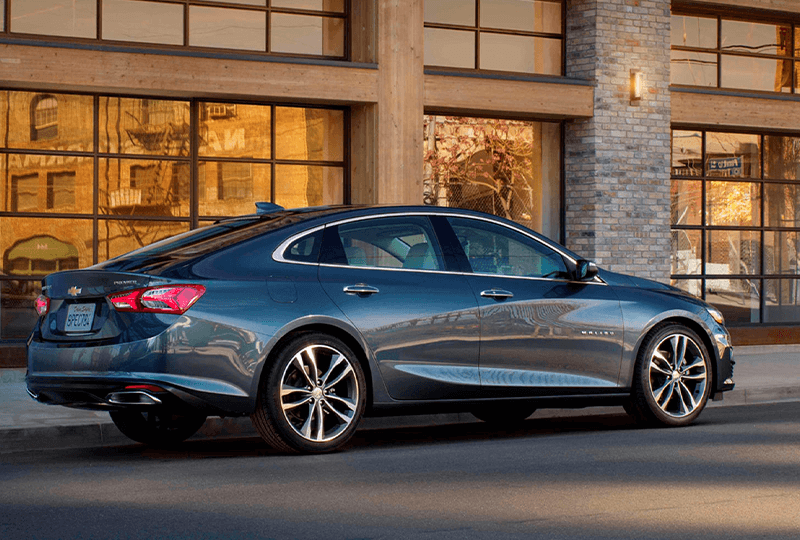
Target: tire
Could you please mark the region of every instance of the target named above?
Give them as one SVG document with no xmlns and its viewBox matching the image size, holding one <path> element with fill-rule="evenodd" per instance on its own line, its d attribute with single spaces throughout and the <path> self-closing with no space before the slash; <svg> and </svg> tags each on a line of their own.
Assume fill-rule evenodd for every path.
<svg viewBox="0 0 800 540">
<path fill-rule="evenodd" d="M 363 370 L 355 353 L 337 338 L 324 334 L 314 333 L 300 336 L 287 344 L 277 355 L 261 382 L 256 409 L 251 419 L 257 431 L 268 444 L 279 451 L 289 453 L 324 453 L 338 450 L 353 436 L 363 415 L 366 401 L 366 382 Z"/>
<path fill-rule="evenodd" d="M 712 367 L 707 350 L 699 336 L 690 329 L 678 324 L 670 324 L 657 328 L 646 338 L 637 357 L 634 373 L 631 401 L 624 408 L 639 424 L 655 426 L 685 426 L 694 421 L 706 406 L 710 392 L 712 376 Z"/>
<path fill-rule="evenodd" d="M 475 417 L 484 422 L 498 426 L 510 426 L 520 424 L 534 413 L 536 409 L 534 406 L 523 403 L 505 403 L 501 402 L 483 405 L 475 408 L 470 411 Z"/>
<path fill-rule="evenodd" d="M 133 440 L 151 446 L 162 447 L 175 445 L 184 441 L 196 433 L 202 427 L 207 417 L 203 415 L 183 415 L 173 414 L 168 411 L 140 411 L 122 410 L 110 412 L 111 419 L 117 427 L 124 435 Z"/>
</svg>

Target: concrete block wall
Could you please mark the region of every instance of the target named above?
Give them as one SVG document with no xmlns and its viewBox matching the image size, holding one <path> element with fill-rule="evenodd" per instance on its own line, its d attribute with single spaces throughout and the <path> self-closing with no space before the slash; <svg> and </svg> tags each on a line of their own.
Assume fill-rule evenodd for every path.
<svg viewBox="0 0 800 540">
<path fill-rule="evenodd" d="M 565 240 L 568 247 L 608 269 L 666 282 L 670 274 L 670 104 L 669 81 L 670 55 L 670 0 L 567 0 L 566 57 L 566 76 L 590 80 L 595 83 L 594 114 L 592 119 L 567 122 L 565 128 L 565 181 L 566 189 Z M 630 73 L 632 69 L 642 70 L 644 78 L 644 95 L 641 101 L 632 103 L 630 97 Z"/>
</svg>

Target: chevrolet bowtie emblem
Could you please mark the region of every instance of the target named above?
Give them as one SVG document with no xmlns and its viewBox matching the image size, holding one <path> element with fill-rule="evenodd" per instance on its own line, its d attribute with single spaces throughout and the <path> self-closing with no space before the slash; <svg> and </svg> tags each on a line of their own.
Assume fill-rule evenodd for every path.
<svg viewBox="0 0 800 540">
<path fill-rule="evenodd" d="M 68 294 L 72 296 L 76 296 L 81 293 L 82 289 L 75 286 L 73 286 L 69 289 L 68 290 Z"/>
</svg>

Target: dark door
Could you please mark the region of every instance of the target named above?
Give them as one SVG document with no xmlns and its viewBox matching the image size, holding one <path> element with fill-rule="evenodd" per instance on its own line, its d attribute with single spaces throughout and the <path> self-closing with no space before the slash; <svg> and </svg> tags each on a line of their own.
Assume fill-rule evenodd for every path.
<svg viewBox="0 0 800 540">
<path fill-rule="evenodd" d="M 464 276 L 448 271 L 447 264 L 427 216 L 411 215 L 365 219 L 328 227 L 325 232 L 319 276 L 324 289 L 363 336 L 373 354 L 389 393 L 394 399 L 451 399 L 478 396 L 480 382 L 478 370 L 479 324 L 476 299 Z"/>
<path fill-rule="evenodd" d="M 503 225 L 483 220 L 451 217 L 449 221 L 473 272 L 467 279 L 479 301 L 481 328 L 480 364 L 481 383 L 484 396 L 561 395 L 612 391 L 618 384 L 624 330 L 619 302 L 613 290 L 599 281 L 574 282 L 564 256 L 542 242 Z"/>
</svg>

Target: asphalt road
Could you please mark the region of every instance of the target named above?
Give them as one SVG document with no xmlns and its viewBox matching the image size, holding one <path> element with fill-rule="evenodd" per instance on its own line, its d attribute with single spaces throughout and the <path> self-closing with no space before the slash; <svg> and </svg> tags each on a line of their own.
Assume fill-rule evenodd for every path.
<svg viewBox="0 0 800 540">
<path fill-rule="evenodd" d="M 0 539 L 267 538 L 373 539 L 642 538 L 800 538 L 800 402 L 707 409 L 695 425 L 680 429 L 637 430 L 624 414 L 549 420 L 530 419 L 511 432 L 479 423 L 444 427 L 360 432 L 345 452 L 320 456 L 277 456 L 255 438 L 191 442 L 174 451 L 153 451 L 137 445 L 108 448 L 34 452 L 0 455 Z"/>
</svg>

